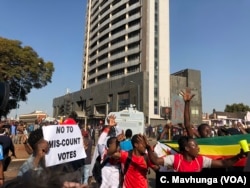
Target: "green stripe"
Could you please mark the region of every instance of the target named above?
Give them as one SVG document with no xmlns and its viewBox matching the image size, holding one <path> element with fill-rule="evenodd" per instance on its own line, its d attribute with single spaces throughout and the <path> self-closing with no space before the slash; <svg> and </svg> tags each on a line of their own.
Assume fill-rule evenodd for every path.
<svg viewBox="0 0 250 188">
<path fill-rule="evenodd" d="M 202 155 L 206 155 L 221 156 L 232 156 L 238 154 L 240 151 L 240 147 L 237 143 L 237 145 L 216 145 L 218 146 L 212 145 L 205 145 L 199 144 L 200 152 L 198 152 Z M 174 149 L 178 150 L 178 144 L 174 143 L 168 143 L 167 145 Z"/>
<path fill-rule="evenodd" d="M 250 134 L 239 134 L 241 135 L 226 136 L 222 136 L 207 138 L 200 138 L 196 139 L 197 142 L 200 146 L 200 144 L 205 145 L 232 145 L 239 144 L 239 141 L 245 139 L 250 143 Z M 162 140 L 159 142 L 164 143 L 177 143 L 177 141 L 172 141 Z"/>
</svg>

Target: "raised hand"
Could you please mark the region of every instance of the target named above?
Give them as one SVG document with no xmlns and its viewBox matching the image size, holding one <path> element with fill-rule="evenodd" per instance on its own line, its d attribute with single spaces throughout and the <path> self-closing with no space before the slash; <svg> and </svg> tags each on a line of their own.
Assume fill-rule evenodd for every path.
<svg viewBox="0 0 250 188">
<path fill-rule="evenodd" d="M 137 141 L 142 144 L 145 148 L 148 146 L 149 146 L 149 144 L 146 136 L 144 135 L 139 134 Z"/>
<path fill-rule="evenodd" d="M 116 126 L 117 125 L 116 120 L 115 122 L 116 116 L 113 114 L 109 115 L 111 116 L 108 116 L 107 122 L 108 121 L 110 127 Z"/>
<path fill-rule="evenodd" d="M 190 88 L 186 88 L 186 89 L 187 90 L 183 91 L 184 90 L 180 91 L 180 95 L 182 96 L 184 101 L 189 101 L 196 95 L 191 93 L 191 89 Z"/>
</svg>

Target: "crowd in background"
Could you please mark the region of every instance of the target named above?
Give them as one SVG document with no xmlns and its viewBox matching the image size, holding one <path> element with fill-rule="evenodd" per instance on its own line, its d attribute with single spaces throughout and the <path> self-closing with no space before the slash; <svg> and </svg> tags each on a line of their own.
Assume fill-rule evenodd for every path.
<svg viewBox="0 0 250 188">
<path fill-rule="evenodd" d="M 158 124 L 160 125 L 153 126 L 149 125 L 145 127 L 145 132 L 148 137 L 157 139 L 158 140 L 178 140 L 178 138 L 182 135 L 187 135 L 187 131 L 184 125 L 181 123 L 175 125 L 170 122 L 169 119 L 165 125 Z M 224 136 L 242 134 L 246 134 L 250 133 L 250 128 L 239 121 L 236 122 L 230 126 L 225 125 L 223 126 L 216 126 L 218 125 L 213 126 L 209 126 L 210 132 L 209 137 Z M 198 132 L 198 126 L 193 126 L 194 131 Z M 209 125 L 204 123 L 203 126 L 207 125 Z"/>
<path fill-rule="evenodd" d="M 201 172 L 203 168 L 221 168 L 230 167 L 242 158 L 246 157 L 246 153 L 239 152 L 232 157 L 227 159 L 215 160 L 199 155 L 199 147 L 195 139 L 219 136 L 226 136 L 238 134 L 248 134 L 249 130 L 240 122 L 238 122 L 230 128 L 226 127 L 212 127 L 207 124 L 202 124 L 198 126 L 193 126 L 190 122 L 190 111 L 189 104 L 194 96 L 187 90 L 181 93 L 185 104 L 183 124 L 173 125 L 169 120 L 164 126 L 160 125 L 153 127 L 150 125 L 145 128 L 145 132 L 147 136 L 139 134 L 133 134 L 131 129 L 124 130 L 120 129 L 116 122 L 116 118 L 113 114 L 108 117 L 108 124 L 104 125 L 103 120 L 98 126 L 90 125 L 83 125 L 79 124 L 72 118 L 67 118 L 64 123 L 71 122 L 68 124 L 78 124 L 81 130 L 83 141 L 82 146 L 86 153 L 86 158 L 49 168 L 45 166 L 45 156 L 49 150 L 49 146 L 43 135 L 42 126 L 53 125 L 58 125 L 58 122 L 43 122 L 35 121 L 33 125 L 28 125 L 24 122 L 13 121 L 7 122 L 1 122 L 0 131 L 0 142 L 3 147 L 4 154 L 0 164 L 0 169 L 3 169 L 4 161 L 10 155 L 16 158 L 15 148 L 15 144 L 24 144 L 27 152 L 30 156 L 19 169 L 17 178 L 5 185 L 5 188 L 18 187 L 57 187 L 64 188 L 73 187 L 78 188 L 89 187 L 92 175 L 100 188 L 117 187 L 124 187 L 128 188 L 139 187 L 143 188 L 148 187 L 147 175 L 150 168 L 156 172 L 163 166 L 168 167 L 172 167 L 173 171 L 184 172 Z M 163 156 L 164 157 L 155 155 L 154 146 L 149 145 L 148 138 L 152 137 L 158 140 L 174 140 L 178 141 L 179 149 L 179 153 Z M 4 185 L 4 170 L 0 170 L 0 184 Z M 101 164 L 100 172 L 95 167 L 98 156 Z M 41 179 L 43 180 L 43 185 L 38 185 Z M 97 177 L 98 173 L 101 173 L 101 177 Z M 95 145 L 95 154 L 92 153 Z M 194 161 L 190 167 L 191 161 Z"/>
</svg>

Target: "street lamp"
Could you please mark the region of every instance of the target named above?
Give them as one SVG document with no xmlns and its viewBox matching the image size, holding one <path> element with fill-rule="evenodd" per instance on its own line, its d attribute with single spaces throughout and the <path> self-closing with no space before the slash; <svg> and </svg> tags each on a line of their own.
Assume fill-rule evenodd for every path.
<svg viewBox="0 0 250 188">
<path fill-rule="evenodd" d="M 140 112 L 140 84 L 137 83 L 133 81 L 130 81 L 130 83 L 137 85 L 137 108 Z"/>
</svg>

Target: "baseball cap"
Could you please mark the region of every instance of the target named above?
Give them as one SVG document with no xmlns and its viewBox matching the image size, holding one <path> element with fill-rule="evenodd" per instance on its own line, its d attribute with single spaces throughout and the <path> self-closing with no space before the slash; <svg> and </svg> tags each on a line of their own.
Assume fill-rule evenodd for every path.
<svg viewBox="0 0 250 188">
<path fill-rule="evenodd" d="M 62 124 L 63 125 L 68 125 L 77 124 L 75 120 L 72 118 L 67 118 L 67 120 L 66 118 Z"/>
</svg>

